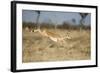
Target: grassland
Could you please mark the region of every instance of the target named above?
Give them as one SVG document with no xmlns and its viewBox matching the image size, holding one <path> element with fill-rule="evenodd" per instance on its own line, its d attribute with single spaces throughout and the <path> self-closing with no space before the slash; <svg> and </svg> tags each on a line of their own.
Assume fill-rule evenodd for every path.
<svg viewBox="0 0 100 73">
<path fill-rule="evenodd" d="M 34 32 L 31 32 L 23 30 L 22 39 L 23 43 L 22 54 L 22 61 L 23 63 L 32 62 L 37 62 L 52 61 L 56 61 L 71 60 L 85 60 L 90 59 L 91 55 L 90 57 L 91 52 L 90 41 L 90 34 L 91 34 L 90 30 L 80 30 L 82 31 L 77 30 L 73 30 L 59 29 L 47 29 L 52 32 L 56 32 L 58 34 L 63 35 L 61 36 L 66 37 L 68 35 L 72 38 L 70 39 L 65 39 L 65 43 L 62 44 L 62 45 L 58 43 L 56 43 L 48 38 L 41 35 L 37 32 L 38 33 Z"/>
</svg>

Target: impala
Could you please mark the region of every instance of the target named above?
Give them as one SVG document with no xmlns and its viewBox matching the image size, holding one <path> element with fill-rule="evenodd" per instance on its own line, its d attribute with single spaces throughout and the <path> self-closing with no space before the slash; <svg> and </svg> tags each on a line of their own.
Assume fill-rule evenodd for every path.
<svg viewBox="0 0 100 73">
<path fill-rule="evenodd" d="M 72 38 L 68 36 L 64 37 L 56 33 L 48 31 L 49 30 L 44 29 L 44 30 L 37 29 L 33 31 L 35 32 L 39 32 L 42 36 L 47 37 L 51 40 L 57 43 L 60 42 L 64 42 L 65 39 L 70 39 Z"/>
</svg>

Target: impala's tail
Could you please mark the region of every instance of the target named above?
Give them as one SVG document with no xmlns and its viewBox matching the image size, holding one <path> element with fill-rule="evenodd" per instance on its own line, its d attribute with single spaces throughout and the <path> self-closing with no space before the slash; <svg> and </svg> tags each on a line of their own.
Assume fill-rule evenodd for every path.
<svg viewBox="0 0 100 73">
<path fill-rule="evenodd" d="M 70 39 L 72 38 L 68 36 L 66 37 L 59 38 L 59 40 Z"/>
<path fill-rule="evenodd" d="M 63 39 L 70 39 L 72 38 L 68 36 Z"/>
</svg>

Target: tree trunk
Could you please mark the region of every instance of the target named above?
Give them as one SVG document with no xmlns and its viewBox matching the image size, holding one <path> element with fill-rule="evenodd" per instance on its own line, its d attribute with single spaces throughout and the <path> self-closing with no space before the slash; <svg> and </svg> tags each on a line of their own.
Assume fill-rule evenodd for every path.
<svg viewBox="0 0 100 73">
<path fill-rule="evenodd" d="M 38 22 L 39 22 L 39 20 L 40 14 L 38 14 L 36 22 L 37 28 L 40 28 L 40 26 Z"/>
</svg>

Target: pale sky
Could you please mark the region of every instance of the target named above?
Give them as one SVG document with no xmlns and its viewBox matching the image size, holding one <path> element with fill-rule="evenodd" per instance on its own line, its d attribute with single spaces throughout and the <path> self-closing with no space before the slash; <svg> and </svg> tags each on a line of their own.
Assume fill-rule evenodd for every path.
<svg viewBox="0 0 100 73">
<path fill-rule="evenodd" d="M 39 19 L 39 23 L 43 22 L 47 22 L 57 24 L 61 24 L 65 21 L 66 22 L 68 22 L 72 24 L 78 25 L 80 23 L 81 15 L 80 17 L 79 13 L 73 12 L 65 12 L 51 11 L 41 11 L 40 18 Z M 22 13 L 22 20 L 26 22 L 36 22 L 37 14 L 34 10 L 23 10 Z M 85 25 L 90 25 L 91 23 L 91 14 L 88 14 L 85 19 L 84 21 Z M 72 19 L 75 19 L 76 23 L 73 22 Z"/>
</svg>

